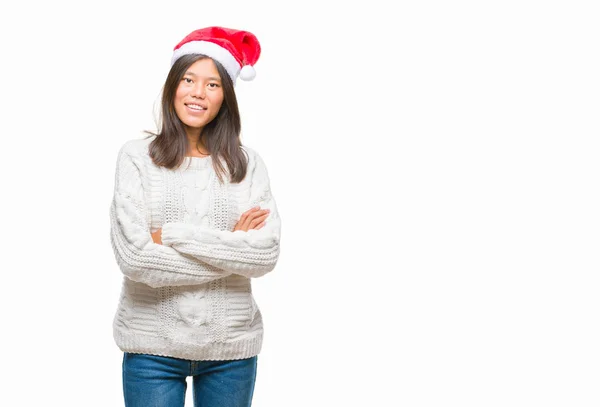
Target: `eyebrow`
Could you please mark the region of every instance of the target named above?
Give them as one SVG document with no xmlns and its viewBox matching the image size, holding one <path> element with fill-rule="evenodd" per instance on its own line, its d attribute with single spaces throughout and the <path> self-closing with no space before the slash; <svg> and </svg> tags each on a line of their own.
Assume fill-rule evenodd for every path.
<svg viewBox="0 0 600 407">
<path fill-rule="evenodd" d="M 187 76 L 199 77 L 194 72 L 188 71 L 184 74 L 184 76 L 189 75 Z M 208 77 L 205 79 L 211 80 L 220 81 L 220 78 L 216 77 Z"/>
</svg>

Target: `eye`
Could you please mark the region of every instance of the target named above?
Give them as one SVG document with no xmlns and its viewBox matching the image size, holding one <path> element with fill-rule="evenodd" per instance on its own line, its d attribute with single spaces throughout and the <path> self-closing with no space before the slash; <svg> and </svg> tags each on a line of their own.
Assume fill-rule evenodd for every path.
<svg viewBox="0 0 600 407">
<path fill-rule="evenodd" d="M 207 85 L 211 88 L 215 89 L 221 86 L 217 83 L 210 83 Z"/>
<path fill-rule="evenodd" d="M 194 82 L 189 78 L 184 78 L 186 77 L 182 78 L 182 82 L 183 80 L 184 82 L 190 84 Z"/>
</svg>

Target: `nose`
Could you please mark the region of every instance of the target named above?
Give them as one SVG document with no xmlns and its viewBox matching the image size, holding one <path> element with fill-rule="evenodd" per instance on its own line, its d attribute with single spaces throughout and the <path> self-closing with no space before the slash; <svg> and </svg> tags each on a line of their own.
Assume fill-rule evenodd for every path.
<svg viewBox="0 0 600 407">
<path fill-rule="evenodd" d="M 204 84 L 198 83 L 197 82 L 191 92 L 191 96 L 197 98 L 204 99 L 205 95 L 205 89 L 203 85 Z"/>
</svg>

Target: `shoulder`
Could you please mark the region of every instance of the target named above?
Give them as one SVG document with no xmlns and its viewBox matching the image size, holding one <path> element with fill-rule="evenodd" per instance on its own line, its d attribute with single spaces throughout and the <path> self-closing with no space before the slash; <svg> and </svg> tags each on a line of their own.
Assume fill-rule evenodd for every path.
<svg viewBox="0 0 600 407">
<path fill-rule="evenodd" d="M 254 158 L 254 157 L 258 155 L 258 153 L 252 148 L 248 146 L 244 145 L 242 145 L 241 148 L 246 154 L 248 156 L 249 160 Z"/>
<path fill-rule="evenodd" d="M 258 165 L 263 166 L 265 165 L 263 160 L 261 156 L 254 148 L 247 146 L 243 145 L 242 147 L 241 145 L 242 150 L 245 151 L 248 157 L 248 164 L 250 168 L 252 168 Z"/>
<path fill-rule="evenodd" d="M 154 140 L 155 136 L 132 139 L 125 142 L 121 147 L 119 151 L 119 155 L 126 154 L 132 157 L 143 157 L 148 155 L 148 148 L 150 143 Z"/>
<path fill-rule="evenodd" d="M 253 180 L 262 179 L 268 181 L 269 177 L 267 167 L 262 157 L 256 150 L 251 147 L 246 146 L 242 146 L 242 149 L 247 152 L 248 158 L 248 173 Z"/>
</svg>

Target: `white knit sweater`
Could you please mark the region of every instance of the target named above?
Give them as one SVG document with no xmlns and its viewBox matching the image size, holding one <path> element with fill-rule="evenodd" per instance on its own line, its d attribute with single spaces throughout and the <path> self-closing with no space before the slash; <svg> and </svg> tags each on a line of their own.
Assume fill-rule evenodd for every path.
<svg viewBox="0 0 600 407">
<path fill-rule="evenodd" d="M 155 166 L 148 154 L 148 146 L 154 137 L 127 141 L 119 151 L 116 168 L 114 196 L 110 210 L 111 228 L 111 241 L 117 262 L 124 276 L 118 308 L 114 318 L 113 331 L 115 342 L 122 351 L 168 356 L 192 360 L 228 360 L 252 357 L 260 352 L 263 334 L 262 316 L 252 294 L 250 278 L 261 276 L 274 269 L 279 256 L 280 220 L 275 201 L 271 193 L 269 179 L 264 162 L 254 150 L 244 146 L 249 158 L 247 175 L 241 183 L 220 183 L 212 165 L 212 157 L 189 157 L 179 169 L 173 170 Z M 232 231 L 241 214 L 254 206 L 271 209 L 265 225 L 260 230 Z M 153 243 L 150 233 L 162 227 L 162 245 Z"/>
</svg>

